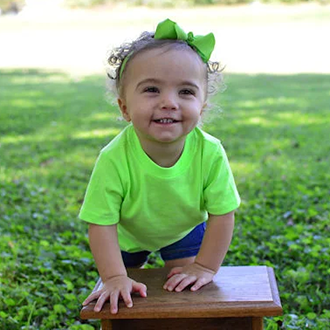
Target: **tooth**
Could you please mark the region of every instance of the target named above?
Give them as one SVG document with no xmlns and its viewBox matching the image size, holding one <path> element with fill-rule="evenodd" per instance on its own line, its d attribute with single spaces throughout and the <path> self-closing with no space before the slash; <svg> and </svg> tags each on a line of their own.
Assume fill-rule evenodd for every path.
<svg viewBox="0 0 330 330">
<path fill-rule="evenodd" d="M 165 118 L 156 120 L 157 121 L 160 123 L 172 123 L 175 121 L 173 119 Z"/>
</svg>

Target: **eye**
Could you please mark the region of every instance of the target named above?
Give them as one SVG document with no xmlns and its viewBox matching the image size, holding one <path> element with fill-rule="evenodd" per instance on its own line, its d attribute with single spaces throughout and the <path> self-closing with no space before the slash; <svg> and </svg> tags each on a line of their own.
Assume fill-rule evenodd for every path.
<svg viewBox="0 0 330 330">
<path fill-rule="evenodd" d="M 150 93 L 159 93 L 159 89 L 157 87 L 151 86 L 147 86 L 149 87 L 145 87 L 143 90 L 143 92 Z"/>
<path fill-rule="evenodd" d="M 195 92 L 191 89 L 183 89 L 178 93 L 185 95 L 195 95 Z"/>
</svg>

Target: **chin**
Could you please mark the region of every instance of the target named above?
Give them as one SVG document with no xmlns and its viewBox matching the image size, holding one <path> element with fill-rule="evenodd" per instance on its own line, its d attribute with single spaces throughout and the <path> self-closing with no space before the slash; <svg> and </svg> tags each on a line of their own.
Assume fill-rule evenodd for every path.
<svg viewBox="0 0 330 330">
<path fill-rule="evenodd" d="M 185 138 L 183 137 L 173 138 L 173 137 L 171 138 L 161 138 L 157 139 L 158 142 L 166 144 L 169 144 L 181 141 L 181 140 Z"/>
</svg>

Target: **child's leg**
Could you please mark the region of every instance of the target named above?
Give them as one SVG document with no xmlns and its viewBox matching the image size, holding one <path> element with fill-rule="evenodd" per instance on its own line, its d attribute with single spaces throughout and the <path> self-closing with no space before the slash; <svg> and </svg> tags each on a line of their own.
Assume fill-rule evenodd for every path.
<svg viewBox="0 0 330 330">
<path fill-rule="evenodd" d="M 198 254 L 203 238 L 205 232 L 206 224 L 202 223 L 194 228 L 187 236 L 180 240 L 164 248 L 160 249 L 161 256 L 165 262 L 165 267 L 169 268 L 178 267 L 182 267 L 189 264 L 193 263 L 197 254 Z"/>
</svg>

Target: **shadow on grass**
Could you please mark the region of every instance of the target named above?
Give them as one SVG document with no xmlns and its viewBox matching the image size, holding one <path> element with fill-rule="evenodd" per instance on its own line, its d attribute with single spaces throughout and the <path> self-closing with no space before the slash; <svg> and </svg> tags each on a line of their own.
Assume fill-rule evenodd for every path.
<svg viewBox="0 0 330 330">
<path fill-rule="evenodd" d="M 2 178 L 8 182 L 21 179 L 59 186 L 66 185 L 68 190 L 86 185 L 95 160 L 100 149 L 110 141 L 125 126 L 124 122 L 118 120 L 119 110 L 105 100 L 105 78 L 99 75 L 80 78 L 73 78 L 63 72 L 32 70 L 2 70 L 0 77 L 0 125 L 1 140 L 0 149 L 3 169 Z M 330 156 L 330 142 L 328 138 L 330 123 L 329 107 L 330 101 L 330 75 L 302 74 L 289 76 L 267 75 L 227 74 L 226 78 L 227 90 L 215 100 L 224 110 L 220 116 L 214 116 L 204 126 L 205 130 L 221 139 L 226 148 L 239 186 L 249 196 L 251 180 L 259 182 L 260 190 L 269 184 L 267 180 L 277 180 L 288 186 L 293 179 L 310 184 L 328 179 L 327 168 Z M 81 190 L 79 201 L 82 197 L 84 189 Z"/>
<path fill-rule="evenodd" d="M 227 150 L 232 161 L 234 170 L 237 169 L 237 181 L 245 181 L 247 177 L 254 178 L 254 174 L 258 173 L 257 178 L 267 180 L 275 180 L 283 176 L 304 176 L 308 173 L 320 170 L 321 175 L 327 175 L 325 170 L 330 159 L 330 141 L 329 137 L 330 117 L 330 75 L 302 74 L 289 76 L 232 74 L 227 77 L 228 90 L 217 98 L 224 111 L 222 115 L 205 125 L 206 130 L 221 139 Z"/>
<path fill-rule="evenodd" d="M 117 109 L 105 101 L 105 77 L 95 76 L 75 79 L 61 72 L 48 72 L 36 70 L 1 71 L 0 82 L 0 104 L 1 112 L 0 116 L 1 126 L 0 125 L 2 163 L 7 169 L 25 176 L 23 172 L 33 169 L 34 175 L 47 174 L 46 168 L 51 172 L 52 167 L 57 172 L 56 162 L 61 168 L 64 162 L 71 160 L 75 162 L 79 158 L 81 163 L 86 161 L 87 155 L 97 155 L 99 149 L 124 128 L 124 123 L 117 120 L 119 113 Z"/>
<path fill-rule="evenodd" d="M 89 172 L 99 150 L 121 131 L 125 123 L 117 120 L 119 113 L 118 108 L 105 101 L 105 78 L 101 76 L 92 76 L 75 79 L 62 72 L 32 70 L 2 70 L 0 78 L 0 122 L 2 164 L 11 173 L 7 178 L 23 176 L 29 176 L 29 170 L 33 169 L 34 176 L 47 175 L 54 177 L 60 168 L 86 167 L 84 173 Z M 330 143 L 327 137 L 330 124 L 329 112 L 330 96 L 330 75 L 302 74 L 293 76 L 230 74 L 226 77 L 227 90 L 214 101 L 221 104 L 224 111 L 220 116 L 214 116 L 204 126 L 205 130 L 221 139 L 226 148 L 235 169 L 240 169 L 236 179 L 244 178 L 243 166 L 247 175 L 251 175 L 251 170 L 261 170 L 267 163 L 274 168 L 279 167 L 286 171 L 297 162 L 305 162 L 304 166 L 310 167 L 315 163 L 324 164 L 329 161 Z"/>
</svg>

